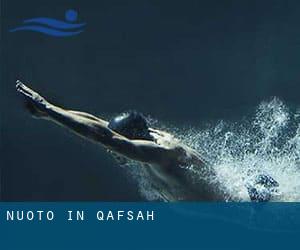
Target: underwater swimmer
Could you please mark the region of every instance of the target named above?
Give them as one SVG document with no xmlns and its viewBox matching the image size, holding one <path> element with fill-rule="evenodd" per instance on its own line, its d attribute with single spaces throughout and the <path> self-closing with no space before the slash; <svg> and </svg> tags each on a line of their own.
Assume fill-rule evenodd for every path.
<svg viewBox="0 0 300 250">
<path fill-rule="evenodd" d="M 217 181 L 208 181 L 206 177 L 202 180 L 192 181 L 188 170 L 190 166 L 196 166 L 201 172 L 202 176 L 208 176 L 212 179 L 216 180 L 213 168 L 205 162 L 198 152 L 183 144 L 169 133 L 149 127 L 146 119 L 142 114 L 135 112 L 130 112 L 124 113 L 114 118 L 109 122 L 87 113 L 64 109 L 50 103 L 44 98 L 34 91 L 18 80 L 16 86 L 17 91 L 25 97 L 27 107 L 34 117 L 52 121 L 66 127 L 82 137 L 101 144 L 110 151 L 120 156 L 130 160 L 141 162 L 151 175 L 154 185 L 158 186 L 161 191 L 161 195 L 162 199 L 167 201 L 182 200 L 197 200 L 214 201 L 230 200 L 218 187 Z M 252 201 L 257 195 L 252 187 L 247 187 Z"/>
</svg>

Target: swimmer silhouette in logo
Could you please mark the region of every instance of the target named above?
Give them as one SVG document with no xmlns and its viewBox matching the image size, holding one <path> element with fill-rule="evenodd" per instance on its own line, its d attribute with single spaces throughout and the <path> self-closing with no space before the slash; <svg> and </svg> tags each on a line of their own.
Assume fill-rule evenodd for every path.
<svg viewBox="0 0 300 250">
<path fill-rule="evenodd" d="M 25 98 L 28 109 L 35 118 L 44 119 L 57 123 L 69 129 L 79 135 L 87 139 L 100 144 L 110 151 L 118 155 L 123 158 L 140 162 L 142 167 L 146 168 L 153 177 L 153 181 L 160 189 L 162 199 L 166 201 L 186 200 L 219 201 L 228 201 L 232 200 L 219 188 L 215 172 L 212 166 L 207 162 L 203 158 L 197 151 L 185 145 L 172 135 L 164 131 L 150 127 L 146 118 L 141 114 L 137 112 L 125 112 L 108 121 L 87 113 L 63 108 L 53 105 L 40 95 L 18 80 L 16 86 L 17 91 Z M 272 200 L 272 196 L 277 192 L 278 183 L 271 177 L 266 174 L 261 174 L 254 183 L 247 184 L 247 188 L 249 195 L 251 201 L 267 201 Z M 199 169 L 205 178 L 196 182 L 191 180 L 189 166 L 193 166 Z"/>
<path fill-rule="evenodd" d="M 41 17 L 23 20 L 23 25 L 10 30 L 10 32 L 25 31 L 32 31 L 42 33 L 50 36 L 59 37 L 64 37 L 73 36 L 79 34 L 83 32 L 83 28 L 85 25 L 85 23 L 75 23 L 78 18 L 78 13 L 74 10 L 70 9 L 65 12 L 65 20 L 61 20 L 50 18 L 45 17 Z"/>
</svg>

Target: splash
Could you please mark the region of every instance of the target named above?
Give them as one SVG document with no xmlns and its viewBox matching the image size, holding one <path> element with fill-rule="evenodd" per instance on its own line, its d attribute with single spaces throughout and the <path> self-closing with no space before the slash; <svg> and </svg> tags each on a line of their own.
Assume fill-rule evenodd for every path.
<svg viewBox="0 0 300 250">
<path fill-rule="evenodd" d="M 206 129 L 199 130 L 195 129 L 184 130 L 176 129 L 172 131 L 184 143 L 198 151 L 204 158 L 215 170 L 217 180 L 210 177 L 205 177 L 210 181 L 219 182 L 219 191 L 224 193 L 228 200 L 245 201 L 249 201 L 249 196 L 245 185 L 252 182 L 256 175 L 263 173 L 272 176 L 280 185 L 279 191 L 273 200 L 278 201 L 300 201 L 300 111 L 291 112 L 283 102 L 277 98 L 273 98 L 272 100 L 263 102 L 259 105 L 254 114 L 249 118 L 245 118 L 238 122 L 231 122 L 221 121 L 215 124 L 208 125 Z M 144 168 L 138 167 L 131 163 L 129 170 L 131 174 L 138 183 L 141 193 L 147 199 L 151 200 L 161 198 L 161 191 L 151 184 L 151 178 Z M 193 181 L 202 178 L 201 173 L 191 167 L 190 170 Z"/>
</svg>

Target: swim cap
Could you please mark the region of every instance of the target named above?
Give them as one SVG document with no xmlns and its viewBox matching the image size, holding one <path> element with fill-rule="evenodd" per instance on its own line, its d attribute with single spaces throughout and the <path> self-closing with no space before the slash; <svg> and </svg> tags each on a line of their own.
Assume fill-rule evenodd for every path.
<svg viewBox="0 0 300 250">
<path fill-rule="evenodd" d="M 128 111 L 130 112 L 126 112 L 122 113 L 110 120 L 108 127 L 112 130 L 130 139 L 134 139 L 153 140 L 153 139 L 149 132 L 148 128 L 149 128 L 147 119 L 146 119 L 144 115 L 138 112 L 134 111 Z"/>
</svg>

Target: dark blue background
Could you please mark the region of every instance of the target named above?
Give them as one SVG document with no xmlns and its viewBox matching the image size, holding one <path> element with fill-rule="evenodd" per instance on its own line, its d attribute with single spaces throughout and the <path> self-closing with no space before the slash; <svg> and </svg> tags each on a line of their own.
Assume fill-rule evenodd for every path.
<svg viewBox="0 0 300 250">
<path fill-rule="evenodd" d="M 136 109 L 173 126 L 194 126 L 210 120 L 229 119 L 239 119 L 263 100 L 275 95 L 287 102 L 297 106 L 300 102 L 299 94 L 300 60 L 299 1 L 273 0 L 230 1 L 226 0 L 194 1 L 152 1 L 148 0 L 118 1 L 67 0 L 37 1 L 1 0 L 1 169 L 1 200 L 141 200 L 135 184 L 102 148 L 85 141 L 50 123 L 31 119 L 22 107 L 22 102 L 15 92 L 15 80 L 19 78 L 37 90 L 51 101 L 64 107 L 86 111 L 107 118 L 123 110 Z M 77 9 L 79 21 L 87 23 L 85 31 L 77 36 L 66 38 L 55 38 L 32 32 L 8 33 L 9 29 L 19 26 L 23 20 L 40 16 L 63 19 L 66 9 Z"/>
<path fill-rule="evenodd" d="M 298 1 L 148 1 L 67 1 L 63 0 L 41 1 L 1 0 L 1 7 L 1 168 L 1 200 L 11 201 L 22 200 L 141 200 L 137 188 L 104 150 L 46 122 L 33 120 L 26 113 L 14 89 L 15 79 L 19 78 L 28 83 L 55 103 L 65 107 L 87 111 L 109 118 L 113 114 L 126 109 L 137 109 L 173 125 L 198 125 L 204 121 L 220 119 L 239 119 L 264 99 L 275 95 L 294 105 L 299 105 L 299 46 L 300 42 Z M 192 203 L 186 204 L 132 203 L 0 203 L 0 232 L 1 249 L 253 249 L 276 249 L 297 248 L 300 224 L 298 203 L 273 204 L 229 203 Z M 65 10 L 75 8 L 79 13 L 79 21 L 87 23 L 86 30 L 78 36 L 60 39 L 29 32 L 9 33 L 8 30 L 19 25 L 23 19 L 42 16 L 63 19 Z M 83 222 L 68 223 L 63 216 L 68 209 L 86 210 L 91 215 L 102 208 L 107 209 L 155 209 L 157 216 L 155 222 L 134 223 L 126 222 L 114 222 L 100 223 L 89 217 Z M 24 222 L 8 223 L 4 221 L 6 209 L 30 210 L 35 209 L 54 210 L 57 217 L 54 222 Z"/>
</svg>

